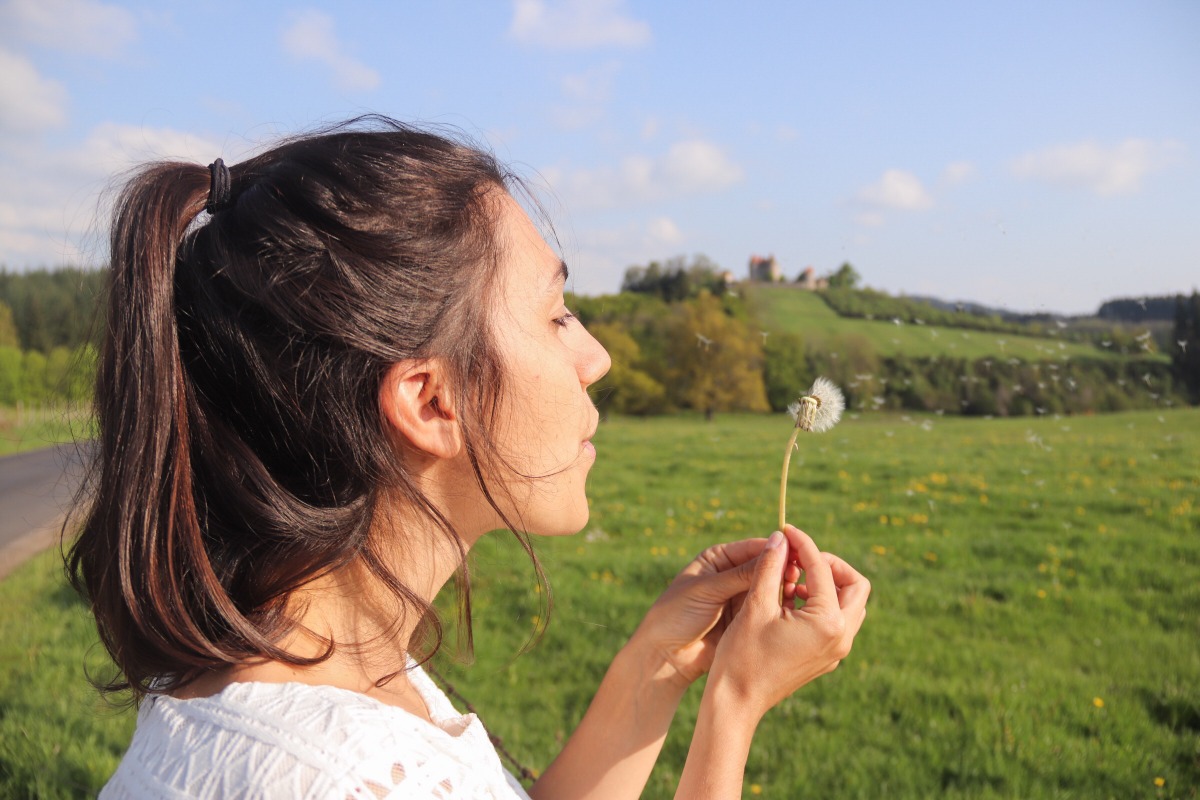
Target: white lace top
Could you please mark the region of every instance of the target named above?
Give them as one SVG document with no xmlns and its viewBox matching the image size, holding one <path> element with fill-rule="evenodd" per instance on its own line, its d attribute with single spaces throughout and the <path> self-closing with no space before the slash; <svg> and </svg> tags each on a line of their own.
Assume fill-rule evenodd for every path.
<svg viewBox="0 0 1200 800">
<path fill-rule="evenodd" d="M 182 700 L 158 695 L 143 702 L 131 745 L 100 797 L 104 800 L 138 798 L 333 798 L 337 800 L 495 798 L 528 800 L 528 795 L 501 763 L 479 719 L 473 714 L 461 715 L 428 676 L 417 666 L 408 674 L 436 724 L 348 689 L 293 683 L 234 683 L 212 697 Z"/>
</svg>

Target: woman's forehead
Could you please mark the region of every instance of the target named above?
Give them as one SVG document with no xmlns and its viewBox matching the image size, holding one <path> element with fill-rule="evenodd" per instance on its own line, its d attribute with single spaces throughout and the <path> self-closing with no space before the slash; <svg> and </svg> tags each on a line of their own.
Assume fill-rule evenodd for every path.
<svg viewBox="0 0 1200 800">
<path fill-rule="evenodd" d="M 563 288 L 568 275 L 567 266 L 557 252 L 548 244 L 527 213 L 514 198 L 505 193 L 500 201 L 498 226 L 504 254 L 502 260 L 505 265 L 505 280 L 512 288 L 526 292 L 540 290 L 557 293 Z"/>
</svg>

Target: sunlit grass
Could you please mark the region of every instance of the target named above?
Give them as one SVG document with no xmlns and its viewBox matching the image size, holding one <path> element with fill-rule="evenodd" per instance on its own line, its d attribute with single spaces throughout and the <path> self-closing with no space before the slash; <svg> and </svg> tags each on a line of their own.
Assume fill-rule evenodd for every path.
<svg viewBox="0 0 1200 800">
<path fill-rule="evenodd" d="M 81 405 L 55 404 L 57 405 L 12 407 L 0 406 L 0 456 L 63 444 L 91 437 L 93 428 L 89 409 Z"/>
<path fill-rule="evenodd" d="M 1027 361 L 1057 361 L 1081 357 L 1091 359 L 1121 358 L 1118 354 L 1086 344 L 1060 340 L 1053 337 L 1040 337 L 930 325 L 898 324 L 888 320 L 870 320 L 840 316 L 815 293 L 791 288 L 759 287 L 747 288 L 753 305 L 764 324 L 774 330 L 798 334 L 807 340 L 823 341 L 832 336 L 851 334 L 864 337 L 880 356 L 902 355 L 910 357 L 941 356 L 971 360 L 987 358 L 1017 358 Z"/>
<path fill-rule="evenodd" d="M 869 618 L 853 654 L 838 672 L 805 689 L 766 718 L 747 775 L 768 796 L 792 796 L 802 787 L 818 787 L 825 797 L 1074 797 L 1153 796 L 1155 777 L 1165 779 L 1164 796 L 1190 796 L 1200 779 L 1200 544 L 1195 506 L 1200 495 L 1200 412 L 994 421 L 888 416 L 849 418 L 830 434 L 805 438 L 793 464 L 788 517 L 870 576 L 874 586 Z M 790 423 L 785 417 L 720 417 L 710 426 L 697 419 L 617 420 L 603 426 L 591 486 L 593 520 L 581 537 L 540 543 L 557 599 L 550 632 L 533 654 L 513 661 L 513 648 L 538 614 L 530 570 L 500 538 L 480 548 L 476 574 L 481 603 L 478 665 L 456 678 L 505 739 L 535 764 L 545 764 L 586 704 L 589 690 L 657 592 L 692 555 L 710 542 L 767 533 L 774 528 L 777 440 Z M 698 691 L 693 691 L 678 718 L 648 796 L 669 797 L 686 752 Z"/>
<path fill-rule="evenodd" d="M 766 797 L 1195 797 L 1200 782 L 1200 410 L 1088 417 L 982 420 L 849 414 L 831 433 L 805 437 L 792 462 L 788 517 L 870 576 L 874 587 L 867 622 L 851 656 L 838 671 L 810 685 L 767 716 L 752 752 L 746 780 Z M 536 543 L 553 585 L 555 605 L 548 633 L 528 654 L 517 654 L 545 614 L 529 563 L 508 535 L 487 536 L 473 555 L 477 657 L 473 668 L 444 663 L 451 678 L 513 752 L 533 767 L 544 767 L 581 715 L 605 667 L 662 587 L 691 556 L 712 542 L 768 533 L 776 526 L 779 444 L 792 425 L 786 416 L 719 416 L 709 425 L 697 417 L 609 420 L 596 438 L 599 455 L 589 485 L 593 518 L 580 535 Z M 67 593 L 49 554 L 0 584 L 0 796 L 82 796 L 95 791 L 128 740 L 132 719 L 106 711 L 82 681 L 81 664 L 95 639 L 82 606 Z M 646 796 L 670 797 L 683 762 L 700 692 L 697 686 L 685 700 Z"/>
</svg>

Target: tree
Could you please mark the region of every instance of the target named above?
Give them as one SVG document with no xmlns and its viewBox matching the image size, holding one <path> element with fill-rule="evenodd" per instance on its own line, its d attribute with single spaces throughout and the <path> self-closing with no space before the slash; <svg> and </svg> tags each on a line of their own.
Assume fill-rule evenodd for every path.
<svg viewBox="0 0 1200 800">
<path fill-rule="evenodd" d="M 1200 293 L 1194 291 L 1189 299 L 1181 295 L 1176 299 L 1175 320 L 1173 335 L 1174 341 L 1171 348 L 1173 370 L 1177 378 L 1187 391 L 1190 400 L 1193 404 L 1200 403 Z"/>
<path fill-rule="evenodd" d="M 44 402 L 49 399 L 50 391 L 47 385 L 47 357 L 41 352 L 34 350 L 24 352 L 22 362 L 21 391 L 23 399 L 35 402 Z"/>
<path fill-rule="evenodd" d="M 828 284 L 830 288 L 837 288 L 852 289 L 857 287 L 861 279 L 860 275 L 849 262 L 844 262 L 839 268 L 828 276 Z"/>
<path fill-rule="evenodd" d="M 767 397 L 771 409 L 778 412 L 786 410 L 812 382 L 813 374 L 807 362 L 803 340 L 797 334 L 782 332 L 771 332 L 765 337 L 763 375 Z"/>
<path fill-rule="evenodd" d="M 719 299 L 703 290 L 695 299 L 678 305 L 667 348 L 669 381 L 668 395 L 677 405 L 702 411 L 708 420 L 718 411 L 769 411 L 762 374 L 763 358 L 761 336 L 745 323 L 726 314 Z"/>
<path fill-rule="evenodd" d="M 14 406 L 18 401 L 23 400 L 23 357 L 21 352 L 18 348 L 6 346 L 0 346 L 0 404 Z"/>
<path fill-rule="evenodd" d="M 77 347 L 88 337 L 94 320 L 99 325 L 97 304 L 107 272 L 65 267 L 53 270 L 42 269 L 16 273 L 0 268 L 0 301 L 11 308 L 21 347 L 46 352 L 55 346 Z"/>
<path fill-rule="evenodd" d="M 673 257 L 662 264 L 652 260 L 646 267 L 632 266 L 626 270 L 620 291 L 654 295 L 668 302 L 678 302 L 695 296 L 703 290 L 715 294 L 722 294 L 726 287 L 720 268 L 705 255 L 697 253 L 690 266 L 682 255 Z"/>
<path fill-rule="evenodd" d="M 661 413 L 667 409 L 666 390 L 662 384 L 640 368 L 641 350 L 636 340 L 616 323 L 598 323 L 589 327 L 590 332 L 608 351 L 612 364 L 608 373 L 591 388 L 597 405 L 602 411 L 625 414 L 650 415 Z"/>
<path fill-rule="evenodd" d="M 0 347 L 19 347 L 19 336 L 14 321 L 12 309 L 5 303 L 0 300 Z"/>
</svg>

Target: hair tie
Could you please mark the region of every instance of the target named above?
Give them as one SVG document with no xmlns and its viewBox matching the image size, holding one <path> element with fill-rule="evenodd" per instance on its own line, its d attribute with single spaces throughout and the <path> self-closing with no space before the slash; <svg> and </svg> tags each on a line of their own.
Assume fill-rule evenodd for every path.
<svg viewBox="0 0 1200 800">
<path fill-rule="evenodd" d="M 229 206 L 231 198 L 231 179 L 229 170 L 221 158 L 217 158 L 209 167 L 211 181 L 208 201 L 204 209 L 211 215 Z"/>
</svg>

